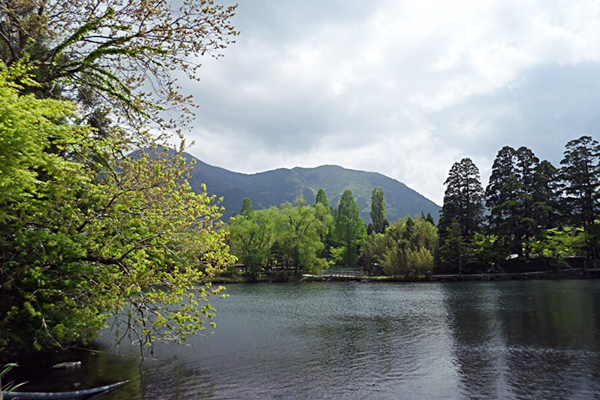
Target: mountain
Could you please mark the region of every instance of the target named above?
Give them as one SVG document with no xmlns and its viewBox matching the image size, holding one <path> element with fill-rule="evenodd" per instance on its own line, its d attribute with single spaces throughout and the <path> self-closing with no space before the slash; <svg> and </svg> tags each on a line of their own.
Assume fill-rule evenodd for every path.
<svg viewBox="0 0 600 400">
<path fill-rule="evenodd" d="M 251 199 L 254 209 L 263 209 L 272 206 L 278 206 L 287 201 L 293 203 L 296 198 L 303 197 L 308 204 L 314 204 L 316 194 L 320 188 L 324 189 L 331 206 L 335 208 L 345 190 L 350 189 L 361 211 L 361 216 L 366 222 L 370 222 L 371 193 L 374 187 L 384 187 L 387 218 L 391 222 L 404 217 L 429 212 L 437 223 L 440 207 L 430 200 L 398 181 L 378 173 L 346 169 L 340 166 L 328 165 L 312 168 L 279 169 L 253 174 L 245 174 L 234 172 L 207 164 L 187 153 L 182 154 L 188 162 L 194 160 L 195 164 L 189 181 L 194 191 L 199 191 L 202 183 L 206 184 L 208 193 L 223 197 L 224 215 L 225 220 L 240 211 L 243 198 L 247 197 Z"/>
</svg>

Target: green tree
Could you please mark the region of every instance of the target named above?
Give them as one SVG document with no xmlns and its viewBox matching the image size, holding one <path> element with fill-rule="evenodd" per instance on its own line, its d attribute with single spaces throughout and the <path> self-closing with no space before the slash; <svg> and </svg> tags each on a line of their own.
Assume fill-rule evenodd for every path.
<svg viewBox="0 0 600 400">
<path fill-rule="evenodd" d="M 321 189 L 318 190 L 315 201 L 315 205 L 320 204 L 324 207 L 328 209 L 330 208 L 329 204 L 325 190 L 321 188 Z"/>
<path fill-rule="evenodd" d="M 251 201 L 248 197 L 245 197 L 242 202 L 241 215 L 246 216 L 246 217 L 251 215 L 254 211 Z"/>
<path fill-rule="evenodd" d="M 356 267 L 358 260 L 358 253 L 360 246 L 366 238 L 366 229 L 364 223 L 359 214 L 359 210 L 358 206 L 354 200 L 350 190 L 345 190 L 343 194 L 335 214 L 334 227 L 334 237 L 337 243 L 345 248 L 343 261 L 346 267 Z"/>
<path fill-rule="evenodd" d="M 437 247 L 438 239 L 437 231 L 436 227 L 424 218 L 420 217 L 412 218 L 408 217 L 399 220 L 394 223 L 386 230 L 385 235 L 388 239 L 388 249 L 380 254 L 380 262 L 386 275 L 393 276 L 417 277 L 430 274 L 434 264 L 434 259 Z"/>
<path fill-rule="evenodd" d="M 211 0 L 174 3 L 157 0 L 101 3 L 91 0 L 85 0 L 76 2 L 59 0 L 49 2 L 45 0 L 1 0 L 0 5 L 0 58 L 9 66 L 24 64 L 28 66 L 34 77 L 33 81 L 21 81 L 21 91 L 28 93 L 36 93 L 45 97 L 61 96 L 76 101 L 97 97 L 99 102 L 107 104 L 109 112 L 121 126 L 127 121 L 132 135 L 137 136 L 139 128 L 146 128 L 151 120 L 160 126 L 174 128 L 185 122 L 185 117 L 171 121 L 163 119 L 160 110 L 168 110 L 170 117 L 190 115 L 189 107 L 193 106 L 192 98 L 183 94 L 174 75 L 183 75 L 190 79 L 199 79 L 197 58 L 205 54 L 219 56 L 221 50 L 231 44 L 238 33 L 229 22 L 235 12 L 236 6 L 224 7 Z"/>
<path fill-rule="evenodd" d="M 454 220 L 450 226 L 446 228 L 445 239 L 439 250 L 440 254 L 440 260 L 444 269 L 452 272 L 457 271 L 460 276 L 463 272 L 464 265 L 470 262 L 469 245 L 465 240 L 462 234 L 460 225 L 458 221 Z"/>
<path fill-rule="evenodd" d="M 317 194 L 314 208 L 320 223 L 319 222 L 318 228 L 320 239 L 323 245 L 319 258 L 323 260 L 327 259 L 330 253 L 331 248 L 334 244 L 332 239 L 333 229 L 333 213 L 331 209 L 325 192 L 323 189 L 319 189 Z"/>
<path fill-rule="evenodd" d="M 440 237 L 443 242 L 450 226 L 457 220 L 463 240 L 468 243 L 471 241 L 473 235 L 481 229 L 481 225 L 483 221 L 483 189 L 480 182 L 479 171 L 475 164 L 468 158 L 464 158 L 460 162 L 454 163 L 444 184 L 446 188 L 438 227 L 440 231 Z"/>
<path fill-rule="evenodd" d="M 529 258 L 531 251 L 531 244 L 542 236 L 544 227 L 548 225 L 550 206 L 548 202 L 555 197 L 552 186 L 548 184 L 552 180 L 551 171 L 551 164 L 546 161 L 541 163 L 529 148 L 522 147 L 516 150 L 506 145 L 498 154 L 494 163 L 489 183 L 486 192 L 486 202 L 490 211 L 489 222 L 490 232 L 496 236 L 500 253 L 504 256 L 515 254 Z"/>
<path fill-rule="evenodd" d="M 321 240 L 321 235 L 325 230 L 330 221 L 327 217 L 326 213 L 320 215 L 318 207 L 322 208 L 321 203 L 315 207 L 311 207 L 299 202 L 294 207 L 289 203 L 284 203 L 281 207 L 282 218 L 280 227 L 277 233 L 277 241 L 283 257 L 287 265 L 293 267 L 297 275 L 301 271 L 316 272 L 324 268 L 327 264 L 324 259 L 318 258 L 324 246 Z"/>
<path fill-rule="evenodd" d="M 578 139 L 568 142 L 561 163 L 562 167 L 560 173 L 564 187 L 564 200 L 565 207 L 569 212 L 567 220 L 571 226 L 583 228 L 587 238 L 587 244 L 586 248 L 588 257 L 593 258 L 599 258 L 600 246 L 600 234 L 597 221 L 600 217 L 600 144 L 589 136 L 583 136 Z"/>
<path fill-rule="evenodd" d="M 420 216 L 413 219 L 409 217 L 393 222 L 383 234 L 370 234 L 362 249 L 362 261 L 365 269 L 375 274 L 383 273 L 389 276 L 402 276 L 412 278 L 431 274 L 437 249 L 438 236 L 436 226 L 424 217 Z"/>
<path fill-rule="evenodd" d="M 138 337 L 143 345 L 159 339 L 180 341 L 204 328 L 214 311 L 206 301 L 208 297 L 219 292 L 207 282 L 231 261 L 223 232 L 219 228 L 220 206 L 205 192 L 194 194 L 184 178 L 187 170 L 179 156 L 150 161 L 148 157 L 120 159 L 113 151 L 120 146 L 111 139 L 98 140 L 91 135 L 89 128 L 64 123 L 76 118 L 71 103 L 52 100 L 40 100 L 30 95 L 22 97 L 9 78 L 23 72 L 0 64 L 0 199 L 0 308 L 6 312 L 0 316 L 0 352 L 44 347 L 77 341 L 85 342 L 94 338 L 110 315 L 115 315 L 117 324 Z"/>
<path fill-rule="evenodd" d="M 386 217 L 384 195 L 384 189 L 381 187 L 377 187 L 372 189 L 371 206 L 371 213 L 370 211 L 372 232 L 379 233 L 383 233 L 385 229 L 389 224 Z"/>
<path fill-rule="evenodd" d="M 249 276 L 249 280 L 256 280 L 260 272 L 268 267 L 269 262 L 273 246 L 277 238 L 277 230 L 281 219 L 279 211 L 275 206 L 271 208 L 237 216 L 232 218 L 227 227 L 229 234 L 231 245 L 231 251 L 245 266 Z"/>
<path fill-rule="evenodd" d="M 390 243 L 390 238 L 384 233 L 379 234 L 372 232 L 367 238 L 361 250 L 361 256 L 362 268 L 370 275 L 381 275 L 384 273 L 382 265 L 382 256 L 394 245 Z"/>
</svg>

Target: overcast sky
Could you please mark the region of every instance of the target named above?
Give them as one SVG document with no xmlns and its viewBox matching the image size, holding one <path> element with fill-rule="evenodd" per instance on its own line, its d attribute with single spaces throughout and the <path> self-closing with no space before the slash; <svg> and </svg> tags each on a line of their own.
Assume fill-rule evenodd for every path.
<svg viewBox="0 0 600 400">
<path fill-rule="evenodd" d="M 457 0 L 238 0 L 239 6 L 233 23 L 242 33 L 220 60 L 203 59 L 202 81 L 185 85 L 201 106 L 188 138 L 196 142 L 189 152 L 204 162 L 238 172 L 253 173 L 283 167 L 311 167 L 328 164 L 382 173 L 402 182 L 441 205 L 444 191 L 443 183 L 453 163 L 469 156 L 479 168 L 485 187 L 495 155 L 503 145 L 530 147 L 538 157 L 559 164 L 566 142 L 585 134 L 600 139 L 600 5 L 599 1 Z"/>
</svg>

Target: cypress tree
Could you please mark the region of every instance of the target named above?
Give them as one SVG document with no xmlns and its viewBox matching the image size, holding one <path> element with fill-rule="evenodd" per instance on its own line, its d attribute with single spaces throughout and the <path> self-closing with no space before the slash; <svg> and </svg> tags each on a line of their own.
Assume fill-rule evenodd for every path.
<svg viewBox="0 0 600 400">
<path fill-rule="evenodd" d="M 582 227 L 586 234 L 587 243 L 586 247 L 588 258 L 599 258 L 599 230 L 596 221 L 600 216 L 600 144 L 589 136 L 583 136 L 578 139 L 568 142 L 561 163 L 562 167 L 560 173 L 564 187 L 564 197 L 563 204 L 569 211 L 567 222 L 574 227 Z"/>
<path fill-rule="evenodd" d="M 443 206 L 440 212 L 440 220 L 438 226 L 441 238 L 445 237 L 448 230 L 453 221 L 457 221 L 459 225 L 461 235 L 466 243 L 470 242 L 474 233 L 480 230 L 483 219 L 483 190 L 480 180 L 479 171 L 476 165 L 468 158 L 464 158 L 460 162 L 454 163 L 444 184 L 446 187 L 444 198 Z"/>
<path fill-rule="evenodd" d="M 344 257 L 345 266 L 350 267 L 356 267 L 358 259 L 358 251 L 359 247 L 365 239 L 367 235 L 364 223 L 359 214 L 359 209 L 354 199 L 350 190 L 346 190 L 343 194 L 335 214 L 334 227 L 334 236 L 338 244 L 345 246 Z"/>
<path fill-rule="evenodd" d="M 372 224 L 372 231 L 376 233 L 383 233 L 385 229 L 389 224 L 386 217 L 384 195 L 384 189 L 381 187 L 376 187 L 372 189 L 371 206 L 371 213 L 370 213 Z"/>
</svg>

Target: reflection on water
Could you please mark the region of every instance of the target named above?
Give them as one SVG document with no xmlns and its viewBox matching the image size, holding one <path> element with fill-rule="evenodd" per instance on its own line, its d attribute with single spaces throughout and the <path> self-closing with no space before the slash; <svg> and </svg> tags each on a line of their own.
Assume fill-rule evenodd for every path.
<svg viewBox="0 0 600 400">
<path fill-rule="evenodd" d="M 600 388 L 599 327 L 600 281 L 565 281 L 551 282 L 534 281 L 522 282 L 459 284 L 442 286 L 449 317 L 448 325 L 453 337 L 453 353 L 459 373 L 462 396 L 469 398 L 526 398 L 587 399 L 598 395 Z"/>
<path fill-rule="evenodd" d="M 120 346 L 117 356 L 109 352 L 77 354 L 72 357 L 83 357 L 85 367 L 70 378 L 48 377 L 39 373 L 57 359 L 29 361 L 28 366 L 41 363 L 40 368 L 23 372 L 36 385 L 69 385 L 76 380 L 88 385 L 131 378 L 135 383 L 99 398 L 108 399 L 148 399 L 369 398 L 485 399 L 494 398 L 584 399 L 598 397 L 600 392 L 600 281 L 518 282 L 407 284 L 330 283 L 265 285 L 231 285 L 228 289 L 230 299 L 217 301 L 217 331 L 214 336 L 193 338 L 189 346 L 159 345 L 152 358 L 140 363 L 137 346 Z M 99 343 L 104 346 L 113 346 L 108 333 Z"/>
</svg>

